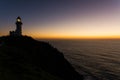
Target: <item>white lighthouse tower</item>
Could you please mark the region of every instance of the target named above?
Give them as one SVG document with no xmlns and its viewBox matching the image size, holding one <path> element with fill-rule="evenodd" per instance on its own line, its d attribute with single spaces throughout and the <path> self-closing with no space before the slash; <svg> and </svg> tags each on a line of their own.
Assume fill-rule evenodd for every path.
<svg viewBox="0 0 120 80">
<path fill-rule="evenodd" d="M 10 36 L 22 36 L 22 22 L 20 17 L 17 17 L 16 21 L 15 25 L 16 23 L 16 30 L 14 31 L 10 31 Z"/>
<path fill-rule="evenodd" d="M 19 17 L 17 17 L 16 22 L 16 30 L 15 31 L 16 35 L 21 36 L 22 34 L 22 25 L 21 18 Z"/>
</svg>

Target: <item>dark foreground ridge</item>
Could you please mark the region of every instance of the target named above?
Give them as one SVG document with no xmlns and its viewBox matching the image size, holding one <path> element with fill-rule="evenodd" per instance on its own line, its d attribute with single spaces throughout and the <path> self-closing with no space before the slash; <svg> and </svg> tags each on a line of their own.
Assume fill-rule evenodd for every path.
<svg viewBox="0 0 120 80">
<path fill-rule="evenodd" d="M 71 65 L 64 57 L 62 53 L 57 50 L 57 49 L 52 47 L 49 43 L 38 41 L 35 40 L 30 37 L 24 36 L 18 37 L 7 36 L 3 37 L 0 37 L 0 80 L 83 80 L 83 76 L 78 74 Z"/>
</svg>

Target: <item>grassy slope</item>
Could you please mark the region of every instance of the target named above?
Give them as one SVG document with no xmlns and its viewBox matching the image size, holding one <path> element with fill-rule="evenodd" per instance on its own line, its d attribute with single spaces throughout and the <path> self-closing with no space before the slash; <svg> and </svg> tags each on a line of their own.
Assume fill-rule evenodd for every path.
<svg viewBox="0 0 120 80">
<path fill-rule="evenodd" d="M 48 43 L 40 41 L 37 41 L 31 38 L 32 37 L 22 36 L 18 37 L 10 36 L 4 36 L 6 37 L 1 37 L 0 39 L 3 45 L 1 46 L 0 47 L 0 62 L 1 60 L 0 64 L 1 70 L 0 72 L 3 72 L 0 74 L 1 76 L 1 78 L 7 75 L 7 76 L 11 76 L 10 78 L 11 78 L 12 80 L 19 80 L 17 79 L 24 80 L 28 80 L 26 79 L 33 80 L 51 80 L 49 79 L 56 80 L 60 80 L 58 79 L 60 78 L 64 80 L 83 80 L 84 77 L 77 72 L 75 70 L 72 66 L 64 57 L 63 53 L 59 52 L 56 48 L 53 47 Z M 12 75 L 15 79 L 12 79 Z M 5 79 L 3 80 L 7 80 L 9 79 Z M 60 77 L 58 78 L 56 77 Z"/>
<path fill-rule="evenodd" d="M 20 49 L 13 47 L 3 46 L 1 47 L 0 48 L 0 80 L 62 80 L 58 78 L 59 77 L 54 76 L 43 70 L 42 69 L 35 66 L 28 62 L 23 62 L 25 61 L 24 58 L 18 59 L 18 58 L 22 57 L 18 55 L 14 55 L 17 53 L 21 53 L 25 54 L 26 52 L 22 50 L 18 50 Z M 18 57 L 13 57 L 16 56 Z"/>
</svg>

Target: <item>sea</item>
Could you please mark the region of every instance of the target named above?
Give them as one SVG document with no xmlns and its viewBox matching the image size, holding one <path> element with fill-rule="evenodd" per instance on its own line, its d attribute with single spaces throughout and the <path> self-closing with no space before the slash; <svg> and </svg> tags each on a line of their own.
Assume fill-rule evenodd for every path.
<svg viewBox="0 0 120 80">
<path fill-rule="evenodd" d="M 62 39 L 64 40 L 58 39 L 50 40 L 46 39 L 48 40 L 42 40 L 48 42 L 52 45 L 52 46 L 56 48 L 61 52 L 63 53 L 65 58 L 69 61 L 76 70 L 76 71 L 85 76 L 85 80 L 120 80 L 120 40 L 108 40 L 110 39 L 102 40 L 83 40 L 68 40 Z"/>
</svg>

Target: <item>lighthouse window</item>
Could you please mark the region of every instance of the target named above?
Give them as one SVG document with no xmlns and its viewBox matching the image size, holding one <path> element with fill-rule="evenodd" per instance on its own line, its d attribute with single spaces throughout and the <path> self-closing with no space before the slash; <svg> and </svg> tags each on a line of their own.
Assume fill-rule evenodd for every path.
<svg viewBox="0 0 120 80">
<path fill-rule="evenodd" d="M 19 22 L 22 20 L 18 19 L 16 20 Z"/>
</svg>

